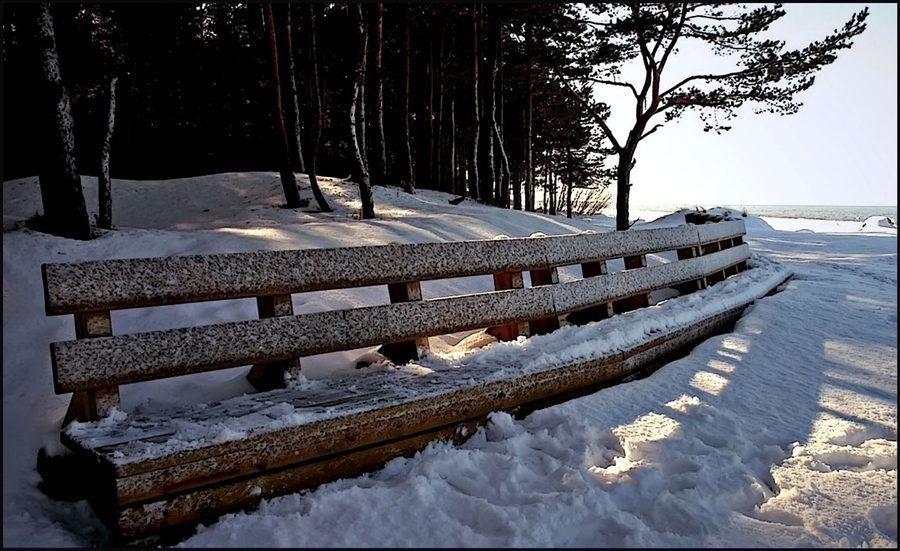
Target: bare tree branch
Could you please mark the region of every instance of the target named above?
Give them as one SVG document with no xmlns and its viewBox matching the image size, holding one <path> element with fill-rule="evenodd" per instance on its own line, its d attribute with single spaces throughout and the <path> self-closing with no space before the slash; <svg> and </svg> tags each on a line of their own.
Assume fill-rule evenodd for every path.
<svg viewBox="0 0 900 551">
<path fill-rule="evenodd" d="M 661 124 L 657 124 L 650 130 L 646 132 L 640 137 L 638 141 L 642 140 L 659 129 L 663 127 L 663 125 Z M 659 110 L 657 110 L 654 114 L 659 112 Z"/>
</svg>

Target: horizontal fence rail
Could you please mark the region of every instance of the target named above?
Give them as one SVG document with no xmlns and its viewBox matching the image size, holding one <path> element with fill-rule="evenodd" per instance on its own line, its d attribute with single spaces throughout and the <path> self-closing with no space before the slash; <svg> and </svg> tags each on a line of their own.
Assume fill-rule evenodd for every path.
<svg viewBox="0 0 900 551">
<path fill-rule="evenodd" d="M 731 221 L 722 223 L 562 236 L 416 244 L 396 244 L 340 248 L 253 252 L 55 263 L 42 265 L 46 314 L 56 315 L 181 303 L 365 286 L 529 270 L 535 267 L 552 267 L 681 249 L 744 235 L 744 221 Z"/>
<path fill-rule="evenodd" d="M 418 337 L 438 335 L 569 313 L 577 310 L 696 279 L 734 265 L 749 258 L 749 247 L 745 244 L 704 256 L 637 270 L 617 272 L 560 284 L 314 313 L 168 330 L 58 342 L 51 345 L 57 393 L 93 388 L 101 384 L 123 384 L 204 371 L 383 344 Z"/>
<path fill-rule="evenodd" d="M 286 378 L 299 373 L 301 357 L 379 345 L 379 351 L 396 363 L 408 361 L 429 347 L 428 337 L 481 328 L 501 340 L 551 332 L 560 326 L 560 315 L 572 323 L 584 323 L 648 305 L 651 291 L 671 287 L 684 293 L 703 288 L 745 268 L 750 251 L 742 239 L 745 229 L 743 220 L 710 224 L 546 237 L 278 251 L 103 260 L 42 265 L 47 315 L 75 314 L 76 340 L 50 343 L 55 393 L 74 392 L 65 421 L 98 419 L 120 403 L 119 385 L 246 365 L 254 366 L 246 377 L 259 391 L 284 387 Z M 256 297 L 259 319 L 114 336 L 111 310 L 248 297 Z M 292 293 L 368 286 L 388 284 L 390 304 L 293 315 Z M 420 281 L 493 274 L 495 291 L 423 300 Z M 582 279 L 560 283 L 556 267 L 581 264 Z M 677 261 L 647 267 L 645 254 L 677 251 Z M 609 273 L 605 261 L 622 257 L 626 270 Z M 524 271 L 531 274 L 531 286 L 524 287 Z"/>
</svg>

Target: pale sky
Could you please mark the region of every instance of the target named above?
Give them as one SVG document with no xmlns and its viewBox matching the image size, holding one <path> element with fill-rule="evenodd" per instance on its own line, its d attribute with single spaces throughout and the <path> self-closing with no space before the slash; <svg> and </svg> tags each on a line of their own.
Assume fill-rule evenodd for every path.
<svg viewBox="0 0 900 551">
<path fill-rule="evenodd" d="M 869 5 L 867 29 L 855 39 L 853 48 L 839 52 L 837 60 L 817 73 L 815 85 L 797 97 L 804 104 L 796 115 L 755 115 L 746 105 L 731 122 L 733 129 L 721 135 L 703 132 L 697 113 L 687 113 L 678 121 L 667 125 L 639 144 L 632 179 L 631 205 L 671 204 L 711 206 L 772 205 L 835 205 L 868 206 L 897 205 L 897 4 L 787 4 L 787 15 L 770 29 L 774 37 L 787 40 L 787 48 L 803 46 L 843 26 L 852 14 Z M 614 109 L 610 121 L 618 140 L 623 141 L 633 108 L 633 99 L 624 109 L 607 96 Z M 696 72 L 701 61 L 685 47 L 673 70 Z M 674 84 L 677 75 L 669 74 L 662 84 Z M 606 94 L 618 93 L 604 86 Z"/>
</svg>

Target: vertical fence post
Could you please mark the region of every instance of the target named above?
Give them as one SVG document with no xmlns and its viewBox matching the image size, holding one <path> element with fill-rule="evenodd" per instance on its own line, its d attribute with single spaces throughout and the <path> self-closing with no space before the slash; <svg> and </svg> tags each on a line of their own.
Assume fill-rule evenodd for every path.
<svg viewBox="0 0 900 551">
<path fill-rule="evenodd" d="M 613 302 L 613 309 L 615 313 L 621 313 L 649 306 L 650 300 L 650 293 L 642 293 Z M 646 267 L 646 255 L 642 254 L 641 255 L 629 256 L 623 258 L 625 270 L 642 268 Z"/>
<path fill-rule="evenodd" d="M 707 281 L 706 277 L 701 277 L 701 278 L 674 286 L 681 294 L 688 294 L 695 291 L 705 289 L 707 286 Z M 699 246 L 693 246 L 680 249 L 676 249 L 678 261 L 693 258 L 701 256 L 701 250 Z"/>
<path fill-rule="evenodd" d="M 298 357 L 288 360 L 256 364 L 251 369 L 246 378 L 258 391 L 269 390 L 286 387 L 286 377 L 293 378 L 299 376 L 300 370 L 300 362 Z M 290 294 L 256 297 L 258 313 L 260 319 L 293 315 L 292 299 Z"/>
<path fill-rule="evenodd" d="M 500 341 L 510 341 L 514 340 L 519 336 L 529 336 L 529 326 L 527 322 L 515 322 L 513 323 L 486 328 L 486 333 L 495 337 Z M 493 274 L 494 290 L 520 289 L 524 288 L 524 280 L 522 272 L 502 272 Z"/>
<path fill-rule="evenodd" d="M 63 427 L 67 426 L 72 420 L 83 421 L 94 421 L 107 415 L 113 407 L 119 406 L 120 398 L 118 386 L 77 391 L 73 392 L 69 406 L 63 421 Z M 96 312 L 78 313 L 74 314 L 76 334 L 77 339 L 92 338 L 112 335 L 111 316 L 109 310 Z"/>
<path fill-rule="evenodd" d="M 582 325 L 593 321 L 597 321 L 611 317 L 613 313 L 612 303 L 604 303 L 594 306 L 573 312 L 566 317 L 566 321 L 573 324 Z M 595 277 L 601 275 L 606 275 L 608 271 L 605 260 L 581 262 L 582 276 L 584 278 Z"/>
<path fill-rule="evenodd" d="M 724 270 L 723 270 L 707 275 L 707 281 L 708 285 L 713 285 L 724 280 L 726 278 L 726 274 Z M 720 242 L 713 242 L 702 245 L 702 255 L 710 254 L 721 250 Z"/>
<path fill-rule="evenodd" d="M 392 343 L 386 343 L 379 348 L 378 352 L 396 364 L 403 364 L 411 360 L 419 358 L 419 349 L 430 350 L 428 336 L 420 336 L 410 340 Z M 420 283 L 416 281 L 409 282 L 388 284 L 389 297 L 392 304 L 423 300 Z"/>
<path fill-rule="evenodd" d="M 547 268 L 540 268 L 530 270 L 531 281 L 532 287 L 543 285 L 558 284 L 558 274 L 556 266 Z M 530 334 L 533 335 L 546 334 L 556 330 L 560 327 L 559 316 L 552 316 L 544 318 L 532 320 L 528 322 Z"/>
<path fill-rule="evenodd" d="M 748 269 L 747 262 L 746 260 L 739 262 L 736 266 L 736 273 L 742 272 Z M 739 235 L 732 238 L 732 246 L 736 247 L 743 244 L 743 236 Z"/>
</svg>

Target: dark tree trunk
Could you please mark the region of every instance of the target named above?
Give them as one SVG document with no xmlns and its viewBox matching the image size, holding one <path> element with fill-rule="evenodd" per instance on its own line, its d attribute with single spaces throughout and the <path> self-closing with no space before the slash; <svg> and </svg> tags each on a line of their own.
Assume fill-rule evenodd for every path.
<svg viewBox="0 0 900 551">
<path fill-rule="evenodd" d="M 435 143 L 434 134 L 435 132 L 433 110 L 435 91 L 434 62 L 434 38 L 429 36 L 429 45 L 427 69 L 429 81 L 427 112 L 428 138 L 427 165 L 426 169 L 422 175 L 425 180 L 431 180 L 426 184 L 429 189 L 434 189 L 433 182 L 434 159 Z"/>
<path fill-rule="evenodd" d="M 450 185 L 453 193 L 459 193 L 460 188 L 459 183 L 459 176 L 457 164 L 457 139 L 456 141 L 457 130 L 455 116 L 455 95 L 451 95 L 450 110 L 450 128 L 449 132 L 450 140 L 450 162 L 451 180 Z"/>
<path fill-rule="evenodd" d="M 497 141 L 503 161 L 498 179 L 501 183 L 501 195 L 500 200 L 504 208 L 509 208 L 510 203 L 509 196 L 510 188 L 511 170 L 504 143 L 503 138 L 505 134 L 503 113 L 504 105 L 503 53 L 504 29 L 502 22 L 501 15 L 503 12 L 502 7 L 498 7 L 496 12 L 497 14 L 498 39 L 496 44 L 497 76 L 496 94 L 497 122 Z"/>
<path fill-rule="evenodd" d="M 284 6 L 285 19 L 282 32 L 284 48 L 283 71 L 287 76 L 287 85 L 286 89 L 288 96 L 287 108 L 286 113 L 291 131 L 288 139 L 292 169 L 296 172 L 307 172 L 305 165 L 301 142 L 301 124 L 298 97 L 298 88 L 296 83 L 294 59 L 292 41 L 292 29 L 291 18 L 292 4 L 287 2 Z"/>
<path fill-rule="evenodd" d="M 444 100 L 444 71 L 445 35 L 446 20 L 441 20 L 437 57 L 435 61 L 435 68 L 437 100 L 437 112 L 435 118 L 435 148 L 433 156 L 434 160 L 434 168 L 433 181 L 437 189 L 446 189 L 444 182 L 442 171 L 444 152 L 444 135 L 443 122 Z"/>
<path fill-rule="evenodd" d="M 373 46 L 373 77 L 375 89 L 374 94 L 374 129 L 375 133 L 374 144 L 376 162 L 373 177 L 373 184 L 378 185 L 387 185 L 387 167 L 383 107 L 383 85 L 382 62 L 383 36 L 383 3 L 374 3 Z"/>
<path fill-rule="evenodd" d="M 634 153 L 632 149 L 627 146 L 620 153 L 617 168 L 617 186 L 616 209 L 616 230 L 623 231 L 630 228 L 629 215 L 630 175 Z"/>
<path fill-rule="evenodd" d="M 480 107 L 478 90 L 479 86 L 478 67 L 479 63 L 478 46 L 478 4 L 473 3 L 471 6 L 472 14 L 472 56 L 473 84 L 472 89 L 473 95 L 472 106 L 473 110 L 472 117 L 472 138 L 471 157 L 469 169 L 469 193 L 472 198 L 480 201 L 479 170 L 479 157 L 478 153 L 480 145 L 480 128 L 479 107 Z"/>
<path fill-rule="evenodd" d="M 513 192 L 513 210 L 522 210 L 521 189 L 522 185 L 522 181 L 520 164 L 518 161 L 512 178 Z"/>
<path fill-rule="evenodd" d="M 283 115 L 276 35 L 271 3 L 263 3 L 262 8 L 269 37 L 272 71 L 273 69 L 273 86 L 275 97 L 275 118 L 279 134 L 279 146 L 282 150 L 281 155 L 281 161 L 280 176 L 288 208 L 298 208 L 302 206 L 295 175 L 291 166 L 288 139 Z"/>
<path fill-rule="evenodd" d="M 488 7 L 489 16 L 488 43 L 490 77 L 489 81 L 490 95 L 490 126 L 488 130 L 492 134 L 493 138 L 490 148 L 491 155 L 490 159 L 492 167 L 491 176 L 496 179 L 496 185 L 494 191 L 495 204 L 505 208 L 509 208 L 508 192 L 509 166 L 498 121 L 498 104 L 497 97 L 502 94 L 502 90 L 497 86 L 498 81 L 500 49 L 500 11 L 498 6 L 491 3 Z M 498 171 L 493 165 L 495 165 L 493 152 L 495 148 L 498 150 L 501 161 Z"/>
<path fill-rule="evenodd" d="M 322 96 L 323 92 L 319 82 L 319 77 L 316 41 L 316 21 L 315 4 L 309 4 L 310 11 L 309 28 L 309 71 L 310 75 L 309 84 L 309 96 L 311 112 L 311 125 L 310 154 L 308 174 L 312 191 L 321 212 L 332 212 L 331 206 L 327 202 L 319 186 L 316 173 L 318 156 L 322 135 L 322 128 L 324 116 L 322 104 L 323 104 Z"/>
<path fill-rule="evenodd" d="M 410 104 L 409 100 L 410 90 L 410 62 L 411 58 L 410 35 L 410 7 L 409 3 L 403 3 L 403 12 L 404 37 L 403 42 L 403 84 L 402 88 L 403 104 L 403 166 L 401 180 L 401 184 L 404 190 L 409 193 L 414 193 L 415 185 L 413 159 L 411 147 L 410 124 Z"/>
<path fill-rule="evenodd" d="M 567 218 L 572 219 L 572 166 L 571 149 L 567 147 L 566 150 L 566 202 Z"/>
<path fill-rule="evenodd" d="M 112 229 L 112 204 L 110 170 L 110 154 L 111 142 L 115 126 L 116 90 L 117 77 L 112 77 L 110 81 L 110 97 L 107 124 L 107 129 L 101 149 L 100 172 L 98 178 L 99 212 L 97 226 L 104 229 Z"/>
<path fill-rule="evenodd" d="M 36 20 L 43 57 L 44 82 L 43 87 L 46 108 L 53 111 L 51 128 L 47 128 L 48 143 L 46 159 L 40 163 L 39 182 L 44 212 L 43 229 L 55 235 L 84 240 L 92 238 L 92 228 L 85 201 L 80 176 L 77 170 L 73 121 L 69 96 L 62 82 L 51 13 L 49 4 L 43 2 L 38 9 Z"/>
<path fill-rule="evenodd" d="M 524 148 L 525 170 L 524 192 L 525 198 L 525 211 L 535 211 L 534 198 L 534 176 L 532 150 L 532 113 L 533 109 L 532 102 L 533 98 L 532 53 L 532 29 L 530 23 L 526 23 L 525 30 L 526 54 L 526 93 L 525 132 Z"/>
<path fill-rule="evenodd" d="M 467 184 L 467 170 L 468 152 L 466 146 L 466 141 L 462 125 L 457 125 L 457 129 L 456 140 L 458 149 L 457 156 L 458 167 L 457 174 L 458 178 L 459 194 L 464 197 L 469 197 L 469 187 Z"/>
<path fill-rule="evenodd" d="M 547 160 L 547 186 L 549 189 L 549 214 L 553 215 L 557 214 L 556 204 L 557 190 L 557 180 L 555 171 L 555 167 L 553 167 L 553 158 L 554 152 L 551 148 Z"/>
<path fill-rule="evenodd" d="M 368 169 L 365 157 L 366 145 L 364 130 L 365 126 L 364 115 L 365 110 L 364 91 L 368 38 L 362 4 L 356 4 L 358 16 L 358 32 L 359 42 L 356 73 L 353 88 L 353 97 L 350 112 L 351 132 L 352 144 L 360 176 L 359 187 L 362 210 L 361 219 L 370 219 L 375 217 L 374 204 Z"/>
<path fill-rule="evenodd" d="M 480 197 L 484 203 L 496 205 L 496 201 L 494 177 L 495 165 L 493 147 L 493 125 L 495 118 L 494 105 L 495 53 L 489 41 L 486 48 L 486 58 L 481 80 L 482 92 L 480 96 L 482 113 L 481 122 L 481 130 L 480 157 L 482 165 L 479 171 L 479 181 L 481 186 Z M 479 44 L 483 43 L 485 7 L 490 5 L 481 5 L 478 10 L 477 39 Z"/>
</svg>

